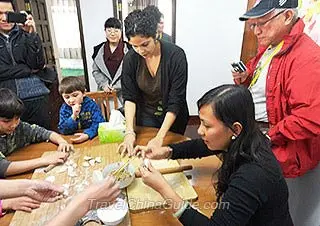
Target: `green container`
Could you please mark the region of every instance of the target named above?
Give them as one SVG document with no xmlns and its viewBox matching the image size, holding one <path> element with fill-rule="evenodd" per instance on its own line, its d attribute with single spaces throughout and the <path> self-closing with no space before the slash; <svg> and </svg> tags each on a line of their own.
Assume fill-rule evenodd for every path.
<svg viewBox="0 0 320 226">
<path fill-rule="evenodd" d="M 121 128 L 122 129 L 116 128 L 117 129 L 109 128 L 107 123 L 100 123 L 99 126 L 98 131 L 98 135 L 100 143 L 118 143 L 123 141 L 124 140 L 125 132 L 125 127 Z"/>
</svg>

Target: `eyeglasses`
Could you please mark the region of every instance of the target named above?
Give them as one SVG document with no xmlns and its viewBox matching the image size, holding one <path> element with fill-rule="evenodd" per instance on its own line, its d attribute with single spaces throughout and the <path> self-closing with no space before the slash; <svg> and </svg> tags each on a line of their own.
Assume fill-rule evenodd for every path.
<svg viewBox="0 0 320 226">
<path fill-rule="evenodd" d="M 112 32 L 116 33 L 120 32 L 120 29 L 116 28 L 106 28 L 106 30 L 108 33 L 112 33 Z"/>
<path fill-rule="evenodd" d="M 269 22 L 280 15 L 281 14 L 287 10 L 284 10 L 280 12 L 270 18 L 263 22 L 255 23 L 249 25 L 249 28 L 252 30 L 256 29 L 254 28 L 257 27 L 259 28 L 262 27 Z"/>
</svg>

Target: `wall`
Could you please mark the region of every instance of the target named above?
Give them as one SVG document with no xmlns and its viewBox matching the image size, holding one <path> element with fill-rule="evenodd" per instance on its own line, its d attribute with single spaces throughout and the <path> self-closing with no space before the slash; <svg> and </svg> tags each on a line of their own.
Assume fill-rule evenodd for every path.
<svg viewBox="0 0 320 226">
<path fill-rule="evenodd" d="M 188 104 L 191 115 L 197 115 L 197 111 L 196 101 L 208 90 L 218 85 L 228 83 L 233 83 L 230 63 L 234 61 L 239 61 L 241 51 L 244 23 L 237 19 L 246 11 L 247 1 L 232 1 L 232 5 L 230 1 L 212 0 L 177 0 L 176 43 L 185 50 L 189 66 L 189 71 L 187 97 Z"/>
<path fill-rule="evenodd" d="M 196 101 L 201 97 L 203 93 L 218 85 L 226 83 L 233 83 L 231 76 L 231 68 L 230 63 L 239 60 L 241 51 L 244 23 L 237 19 L 246 11 L 247 1 L 232 1 L 232 8 L 229 1 L 207 0 L 177 0 L 176 44 L 182 47 L 186 52 L 189 66 L 189 75 L 187 95 L 188 104 L 191 115 L 197 115 Z M 103 23 L 106 18 L 113 15 L 112 1 L 98 0 L 87 1 L 80 0 L 83 23 L 90 83 L 91 90 L 96 90 L 96 85 L 91 75 L 92 71 L 91 68 L 92 62 L 91 58 L 92 52 L 92 47 L 104 40 L 103 27 Z"/>
<path fill-rule="evenodd" d="M 90 90 L 95 91 L 97 87 L 92 74 L 92 64 L 93 62 L 91 57 L 93 53 L 93 46 L 97 45 L 105 40 L 104 29 L 104 23 L 106 19 L 113 16 L 113 5 L 112 0 L 80 0 L 81 15 L 82 19 L 84 39 L 85 44 L 86 56 L 88 70 Z"/>
</svg>

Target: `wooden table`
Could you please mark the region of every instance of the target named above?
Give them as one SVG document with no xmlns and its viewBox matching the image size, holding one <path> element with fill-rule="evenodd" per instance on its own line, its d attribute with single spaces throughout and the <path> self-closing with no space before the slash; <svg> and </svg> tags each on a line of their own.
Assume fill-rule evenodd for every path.
<svg viewBox="0 0 320 226">
<path fill-rule="evenodd" d="M 198 200 L 192 204 L 205 214 L 205 215 L 210 216 L 214 210 L 214 205 L 210 205 L 215 201 L 215 195 L 212 183 L 212 175 L 220 167 L 220 161 L 216 156 L 193 160 L 181 160 L 180 164 L 191 164 L 195 168 L 191 171 L 186 172 L 186 175 L 191 175 L 192 179 L 190 181 L 194 187 L 198 195 Z M 152 210 L 139 213 L 130 213 L 131 223 L 133 226 L 137 225 L 138 226 L 142 225 L 146 226 L 163 225 L 181 225 L 177 219 L 173 217 L 171 212 L 163 209 L 159 210 Z M 24 148 L 14 153 L 8 157 L 9 160 L 14 161 L 26 160 L 40 157 L 44 152 L 57 149 L 55 145 L 51 143 L 41 143 L 39 144 L 34 144 Z M 137 130 L 137 144 L 144 145 L 157 134 L 158 129 L 145 127 L 139 127 Z M 183 141 L 189 139 L 181 135 L 169 132 L 164 141 L 164 145 Z M 9 225 L 14 213 L 10 213 L 1 218 L 0 219 L 0 225 L 3 226 Z M 92 140 L 86 142 L 82 144 L 75 145 L 76 148 L 81 147 L 88 147 L 94 145 L 99 145 L 99 141 L 97 137 Z M 7 178 L 8 179 L 31 179 L 33 171 L 20 175 Z M 66 140 L 71 138 L 69 135 Z"/>
</svg>

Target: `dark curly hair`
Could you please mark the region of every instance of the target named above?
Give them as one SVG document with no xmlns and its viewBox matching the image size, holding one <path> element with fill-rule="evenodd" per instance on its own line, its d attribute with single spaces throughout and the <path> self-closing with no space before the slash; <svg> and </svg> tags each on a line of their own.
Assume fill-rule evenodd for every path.
<svg viewBox="0 0 320 226">
<path fill-rule="evenodd" d="M 156 38 L 157 28 L 160 21 L 161 16 L 161 12 L 159 10 L 156 6 L 151 5 L 144 8 L 146 9 L 140 10 L 135 10 L 128 15 L 124 21 L 126 38 L 127 37 L 129 41 L 131 39 L 129 38 L 139 35 L 146 37 L 149 37 Z"/>
<path fill-rule="evenodd" d="M 235 140 L 232 140 L 228 148 L 228 150 L 223 152 L 223 163 L 218 173 L 218 181 L 216 185 L 217 202 L 221 201 L 222 194 L 227 190 L 231 175 L 244 163 L 255 162 L 262 165 L 267 165 L 272 154 L 270 141 L 259 129 L 255 122 L 254 103 L 250 92 L 246 87 L 235 85 L 222 85 L 207 92 L 197 103 L 199 111 L 203 105 L 210 105 L 212 108 L 214 116 L 227 127 L 233 130 L 233 124 L 238 121 L 242 126 L 242 130 Z"/>
</svg>

